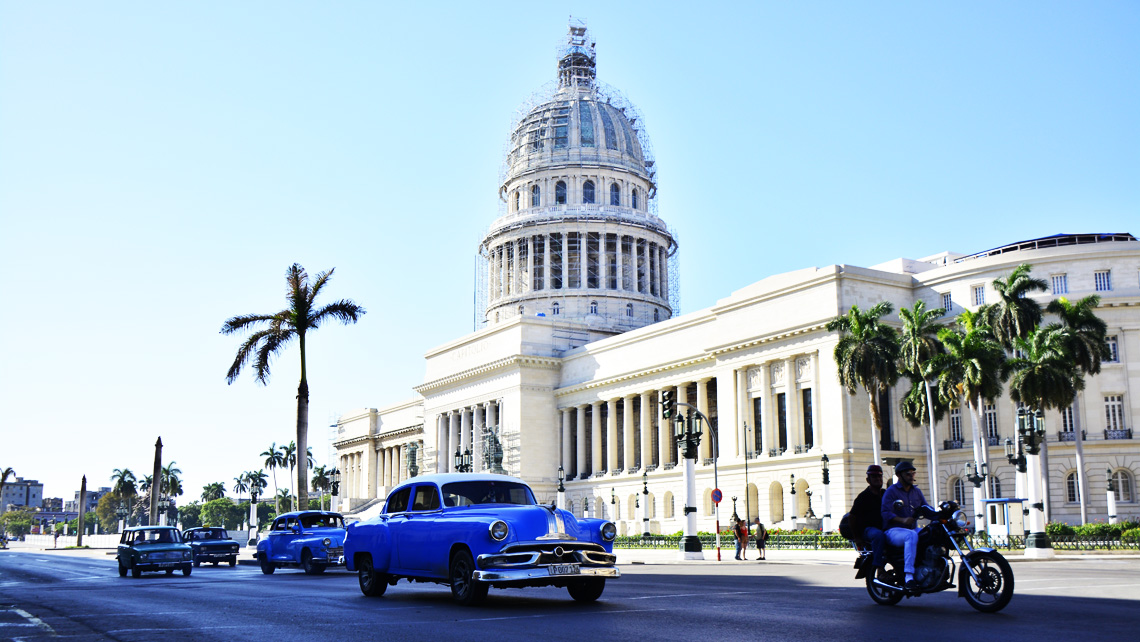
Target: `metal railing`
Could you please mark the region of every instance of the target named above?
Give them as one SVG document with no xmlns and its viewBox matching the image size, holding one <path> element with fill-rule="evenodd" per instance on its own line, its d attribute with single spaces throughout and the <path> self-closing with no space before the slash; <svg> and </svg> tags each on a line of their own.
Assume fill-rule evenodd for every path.
<svg viewBox="0 0 1140 642">
<path fill-rule="evenodd" d="M 1132 429 L 1121 429 L 1109 430 L 1105 429 L 1104 434 L 1106 440 L 1116 440 L 1133 439 L 1133 433 Z"/>
<path fill-rule="evenodd" d="M 957 439 L 959 440 L 944 440 L 944 450 L 961 449 L 965 446 L 963 440 Z"/>
<path fill-rule="evenodd" d="M 780 550 L 840 550 L 852 548 L 853 544 L 837 534 L 824 534 L 817 532 L 797 532 L 770 535 L 766 543 L 766 548 Z M 1099 550 L 1140 550 L 1140 542 L 1125 542 L 1119 539 L 1108 539 L 1097 537 L 1078 537 L 1051 538 L 1052 547 L 1057 550 L 1066 551 Z M 681 535 L 652 535 L 648 537 L 635 535 L 618 537 L 613 544 L 617 549 L 679 549 Z M 990 537 L 982 533 L 976 533 L 968 537 L 974 547 L 988 546 L 1004 550 L 1023 550 L 1025 546 L 1025 537 L 1021 535 L 1012 535 L 1004 537 Z M 715 534 L 701 533 L 698 537 L 705 549 L 715 548 L 716 542 Z M 721 548 L 732 548 L 736 545 L 730 532 L 721 535 Z M 756 550 L 756 540 L 750 537 L 748 549 Z"/>
<path fill-rule="evenodd" d="M 1072 442 L 1076 440 L 1075 431 L 1058 431 L 1057 433 L 1058 441 L 1063 442 Z M 1082 440 L 1087 440 L 1087 431 L 1081 430 Z"/>
</svg>

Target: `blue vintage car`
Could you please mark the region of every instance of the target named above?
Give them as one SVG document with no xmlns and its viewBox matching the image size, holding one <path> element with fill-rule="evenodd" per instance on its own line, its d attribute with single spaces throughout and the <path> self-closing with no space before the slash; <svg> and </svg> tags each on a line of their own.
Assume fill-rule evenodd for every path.
<svg viewBox="0 0 1140 642">
<path fill-rule="evenodd" d="M 388 495 L 382 515 L 349 526 L 345 542 L 346 568 L 358 572 L 361 591 L 367 596 L 380 596 L 400 579 L 450 585 L 454 600 L 462 604 L 476 604 L 486 597 L 489 587 L 502 588 L 538 586 L 566 587 L 574 600 L 595 601 L 603 592 L 606 579 L 620 577 L 612 550 L 616 529 L 613 523 L 599 519 L 577 519 L 570 512 L 537 503 L 530 488 L 520 479 L 500 474 L 450 474 L 425 475 L 407 480 Z"/>
<path fill-rule="evenodd" d="M 282 514 L 275 518 L 266 537 L 257 543 L 257 557 L 263 574 L 272 574 L 277 567 L 299 566 L 308 574 L 320 574 L 328 567 L 343 565 L 343 546 L 345 534 L 343 519 L 339 513 L 320 511 L 302 511 Z"/>
</svg>

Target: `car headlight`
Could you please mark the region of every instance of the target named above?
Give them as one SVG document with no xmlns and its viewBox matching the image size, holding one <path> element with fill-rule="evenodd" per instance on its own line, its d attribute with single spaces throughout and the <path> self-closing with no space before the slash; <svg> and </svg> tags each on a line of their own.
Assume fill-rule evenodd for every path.
<svg viewBox="0 0 1140 642">
<path fill-rule="evenodd" d="M 191 552 L 189 551 L 184 551 L 183 554 L 183 559 L 189 559 L 191 556 Z"/>
<path fill-rule="evenodd" d="M 605 522 L 601 527 L 601 535 L 602 539 L 608 542 L 612 541 L 616 538 L 617 530 L 615 525 L 611 522 Z"/>
<path fill-rule="evenodd" d="M 146 553 L 142 553 L 141 555 L 140 553 L 140 559 L 144 560 L 148 560 L 150 558 L 150 554 Z"/>
<path fill-rule="evenodd" d="M 959 529 L 965 528 L 968 526 L 968 522 L 966 516 L 964 512 L 959 510 L 952 514 L 952 521 L 956 524 Z"/>
<path fill-rule="evenodd" d="M 323 546 L 328 547 L 330 546 L 332 542 L 330 538 L 324 538 L 322 541 Z"/>
<path fill-rule="evenodd" d="M 507 523 L 501 520 L 497 520 L 490 525 L 489 530 L 490 536 L 497 541 L 502 541 L 509 535 L 509 527 Z"/>
</svg>

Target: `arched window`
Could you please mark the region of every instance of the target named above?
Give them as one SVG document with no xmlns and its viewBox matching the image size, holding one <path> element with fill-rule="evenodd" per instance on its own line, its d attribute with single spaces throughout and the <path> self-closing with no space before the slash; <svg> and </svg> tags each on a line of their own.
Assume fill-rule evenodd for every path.
<svg viewBox="0 0 1140 642">
<path fill-rule="evenodd" d="M 960 507 L 964 507 L 966 504 L 965 485 L 963 479 L 956 477 L 951 481 L 951 493 L 954 501 L 959 504 Z"/>
<path fill-rule="evenodd" d="M 671 491 L 667 491 L 664 498 L 664 517 L 671 520 L 674 516 L 675 505 L 674 496 Z"/>
<path fill-rule="evenodd" d="M 519 304 L 518 308 L 518 312 L 519 316 L 523 316 L 524 314 L 524 306 Z"/>
<path fill-rule="evenodd" d="M 521 208 L 521 193 L 516 190 L 514 196 L 515 196 L 514 201 L 514 209 L 517 211 Z"/>
<path fill-rule="evenodd" d="M 591 204 L 595 203 L 595 184 L 591 181 L 587 181 L 583 184 L 582 199 L 582 203 Z"/>
<path fill-rule="evenodd" d="M 531 207 L 538 207 L 540 204 L 541 191 L 539 186 L 536 184 L 531 187 Z"/>
<path fill-rule="evenodd" d="M 1135 502 L 1133 492 L 1133 480 L 1132 476 L 1128 471 L 1122 470 L 1118 470 L 1112 473 L 1112 479 L 1115 490 L 1115 498 L 1117 502 Z"/>
<path fill-rule="evenodd" d="M 651 493 L 647 495 L 643 494 L 643 498 L 646 502 L 647 514 L 650 519 L 657 519 L 655 495 Z"/>
<path fill-rule="evenodd" d="M 610 205 L 615 206 L 620 206 L 620 186 L 616 183 L 611 183 L 610 192 Z"/>
<path fill-rule="evenodd" d="M 989 476 L 989 489 L 991 498 L 1002 498 L 1001 484 L 1000 479 L 996 474 Z"/>
<path fill-rule="evenodd" d="M 567 189 L 565 181 L 557 181 L 555 188 L 555 204 L 566 204 L 567 200 Z"/>
<path fill-rule="evenodd" d="M 626 313 L 627 317 L 633 317 L 633 306 L 631 303 L 626 305 Z"/>
<path fill-rule="evenodd" d="M 704 507 L 703 515 L 708 516 L 713 516 L 715 506 L 711 498 L 712 489 L 705 489 L 704 494 L 703 509 Z"/>
<path fill-rule="evenodd" d="M 631 205 L 634 210 L 639 209 L 639 194 L 638 189 L 634 188 L 631 195 Z"/>
<path fill-rule="evenodd" d="M 653 321 L 656 322 L 660 321 L 660 310 L 658 309 L 654 309 L 653 314 Z"/>
<path fill-rule="evenodd" d="M 589 305 L 589 314 L 598 314 L 598 305 L 597 301 L 591 301 Z"/>
<path fill-rule="evenodd" d="M 1070 503 L 1079 503 L 1080 499 L 1079 491 L 1078 476 L 1076 471 L 1070 473 L 1066 476 L 1067 502 Z"/>
<path fill-rule="evenodd" d="M 560 307 L 558 302 L 553 302 L 552 305 L 552 316 L 556 316 L 559 315 L 560 311 Z"/>
</svg>

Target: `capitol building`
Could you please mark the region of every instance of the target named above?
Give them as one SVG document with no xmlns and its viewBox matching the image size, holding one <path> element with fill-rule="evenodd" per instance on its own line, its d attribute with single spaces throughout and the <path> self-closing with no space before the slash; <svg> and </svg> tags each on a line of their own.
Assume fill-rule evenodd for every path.
<svg viewBox="0 0 1140 642">
<path fill-rule="evenodd" d="M 832 353 L 840 336 L 825 327 L 856 304 L 863 309 L 885 300 L 897 310 L 919 301 L 948 311 L 943 322 L 996 298 L 991 282 L 1025 262 L 1051 289 L 1030 295 L 1044 306 L 1055 297 L 1101 296 L 1098 314 L 1107 324 L 1112 357 L 1089 379 L 1074 408 L 1046 413 L 1049 514 L 1053 521 L 1081 522 L 1074 435 L 1083 430 L 1087 518 L 1106 522 L 1110 476 L 1120 518 L 1140 516 L 1135 479 L 1140 470 L 1140 445 L 1134 431 L 1140 417 L 1140 241 L 1126 233 L 1053 234 L 976 251 L 889 260 L 875 266 L 829 265 L 773 274 L 725 296 L 709 308 L 678 314 L 676 290 L 678 241 L 657 210 L 656 167 L 639 112 L 616 90 L 597 81 L 594 43 L 584 25 L 573 23 L 557 60 L 556 81 L 529 103 L 512 130 L 498 192 L 502 209 L 478 243 L 478 330 L 427 351 L 424 381 L 403 401 L 354 410 L 339 417 L 334 428 L 343 512 L 368 515 L 394 485 L 416 474 L 454 471 L 457 465 L 521 476 L 544 502 L 554 501 L 562 470 L 566 507 L 576 515 L 611 518 L 623 534 L 641 533 L 643 512 L 653 533 L 676 533 L 684 527 L 684 486 L 676 439 L 661 411 L 662 392 L 694 406 L 709 418 L 696 467 L 698 527 L 711 532 L 719 515 L 723 527 L 734 509 L 771 527 L 833 527 L 865 484 L 864 471 L 873 460 L 872 425 L 865 392 L 852 396 L 840 385 Z M 926 429 L 910 427 L 898 408 L 909 384 L 905 379 L 884 400 L 879 448 L 887 464 L 911 458 L 926 496 L 945 498 L 968 504 L 974 488 L 965 477 L 973 431 L 968 412 L 954 410 L 936 425 L 938 470 L 929 470 Z M 1005 393 L 984 410 L 985 441 L 990 446 L 989 496 L 1012 497 L 1019 491 L 1003 440 L 1016 437 L 1016 406 Z M 725 497 L 718 512 L 711 497 L 718 486 Z M 830 482 L 824 503 L 824 455 Z"/>
</svg>

